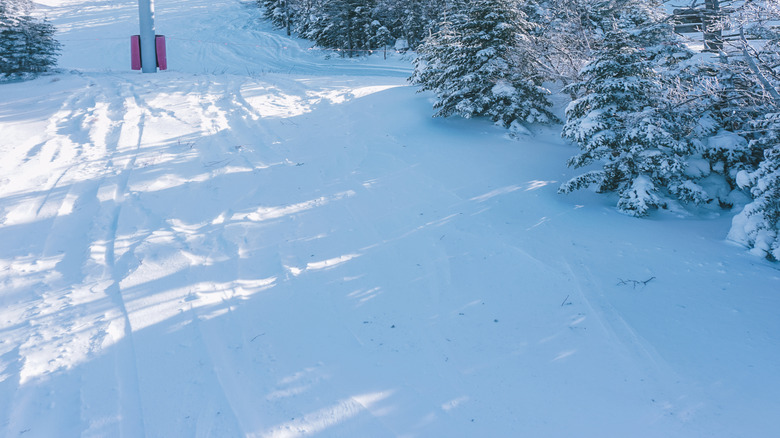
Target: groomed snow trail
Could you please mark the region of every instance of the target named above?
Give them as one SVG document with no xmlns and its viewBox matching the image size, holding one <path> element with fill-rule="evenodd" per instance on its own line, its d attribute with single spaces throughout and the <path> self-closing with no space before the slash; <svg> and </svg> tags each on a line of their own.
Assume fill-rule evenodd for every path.
<svg viewBox="0 0 780 438">
<path fill-rule="evenodd" d="M 156 0 L 157 31 L 168 35 L 171 71 L 150 75 L 128 72 L 127 36 L 136 32 L 136 3 L 101 0 L 46 1 L 41 5 L 61 31 L 64 72 L 25 83 L 0 84 L 0 380 L 0 435 L 9 437 L 94 436 L 242 436 L 265 437 L 334 436 L 768 437 L 779 428 L 780 360 L 780 271 L 724 242 L 729 216 L 676 218 L 664 213 L 642 221 L 616 214 L 609 199 L 586 193 L 563 197 L 554 192 L 571 175 L 563 164 L 572 151 L 550 130 L 516 141 L 485 121 L 432 119 L 429 99 L 406 84 L 410 63 L 398 56 L 351 60 L 333 57 L 267 28 L 251 4 L 228 0 Z"/>
</svg>

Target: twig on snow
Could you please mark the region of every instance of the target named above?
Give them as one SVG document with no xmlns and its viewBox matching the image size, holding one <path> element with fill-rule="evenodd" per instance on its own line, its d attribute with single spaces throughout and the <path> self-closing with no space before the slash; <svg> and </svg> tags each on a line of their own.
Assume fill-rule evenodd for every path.
<svg viewBox="0 0 780 438">
<path fill-rule="evenodd" d="M 657 277 L 653 276 L 648 279 L 643 281 L 633 280 L 631 279 L 627 280 L 619 279 L 619 283 L 616 285 L 620 286 L 629 284 L 632 285 L 633 290 L 634 288 L 635 290 L 637 286 L 641 284 L 643 288 L 651 281 Z"/>
</svg>

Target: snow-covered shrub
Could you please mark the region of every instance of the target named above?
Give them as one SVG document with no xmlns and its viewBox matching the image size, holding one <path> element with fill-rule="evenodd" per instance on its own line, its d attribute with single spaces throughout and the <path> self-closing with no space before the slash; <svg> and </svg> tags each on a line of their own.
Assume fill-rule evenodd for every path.
<svg viewBox="0 0 780 438">
<path fill-rule="evenodd" d="M 737 183 L 742 187 L 750 190 L 753 200 L 738 214 L 734 217 L 728 238 L 752 248 L 753 253 L 775 260 L 780 260 L 780 114 L 769 114 L 763 121 L 771 125 L 767 133 L 751 143 L 755 148 L 763 149 L 763 160 L 755 171 L 742 170 L 737 175 Z"/>
<path fill-rule="evenodd" d="M 728 238 L 752 248 L 753 253 L 764 256 L 773 260 L 780 260 L 780 144 L 765 151 L 765 159 L 755 172 L 743 171 L 740 175 L 741 183 L 750 188 L 754 201 L 749 204 L 738 214 L 734 217 Z"/>
</svg>

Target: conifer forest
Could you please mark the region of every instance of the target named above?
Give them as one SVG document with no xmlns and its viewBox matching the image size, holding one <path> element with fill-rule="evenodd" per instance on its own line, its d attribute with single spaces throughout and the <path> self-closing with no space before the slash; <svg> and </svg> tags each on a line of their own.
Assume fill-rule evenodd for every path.
<svg viewBox="0 0 780 438">
<path fill-rule="evenodd" d="M 309 39 L 320 47 L 333 49 L 341 56 L 362 56 L 381 50 L 414 51 L 414 73 L 409 81 L 436 94 L 435 116 L 487 117 L 510 129 L 522 131 L 533 124 L 563 123 L 562 136 L 581 148 L 567 163 L 570 167 L 590 169 L 561 185 L 560 194 L 586 188 L 618 194 L 617 209 L 633 216 L 646 216 L 652 209 L 667 208 L 670 203 L 716 204 L 725 209 L 745 205 L 729 234 L 770 259 L 780 259 L 780 161 L 780 61 L 780 3 L 776 0 L 723 1 L 591 0 L 258 0 L 266 18 L 276 27 Z M 572 99 L 560 121 L 550 110 L 552 92 L 566 95 Z"/>
</svg>

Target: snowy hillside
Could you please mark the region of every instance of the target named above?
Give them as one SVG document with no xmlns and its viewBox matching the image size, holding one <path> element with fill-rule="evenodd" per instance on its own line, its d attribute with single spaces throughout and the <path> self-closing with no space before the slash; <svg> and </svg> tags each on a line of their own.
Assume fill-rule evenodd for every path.
<svg viewBox="0 0 780 438">
<path fill-rule="evenodd" d="M 559 126 L 516 141 L 485 120 L 431 119 L 430 96 L 409 87 L 410 61 L 399 56 L 343 59 L 270 29 L 253 5 L 235 0 L 155 0 L 157 33 L 168 36 L 169 71 L 149 75 L 129 71 L 129 35 L 137 33 L 137 3 L 127 0 L 41 0 L 37 3 L 57 27 L 64 47 L 58 74 L 0 87 L 0 436 L 253 437 L 773 437 L 780 428 L 780 269 L 724 240 L 732 221 L 729 213 L 688 216 L 664 212 L 639 220 L 615 212 L 613 199 L 583 191 L 563 197 L 555 192 L 574 172 L 563 164 L 576 150 L 559 139 Z"/>
</svg>

